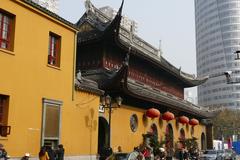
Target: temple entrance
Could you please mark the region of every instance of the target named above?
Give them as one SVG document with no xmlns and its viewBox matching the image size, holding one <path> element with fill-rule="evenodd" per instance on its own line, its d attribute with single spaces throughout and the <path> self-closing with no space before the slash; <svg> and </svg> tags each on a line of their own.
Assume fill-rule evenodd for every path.
<svg viewBox="0 0 240 160">
<path fill-rule="evenodd" d="M 186 147 L 184 142 L 185 140 L 185 132 L 183 128 L 181 128 L 180 131 L 179 141 L 180 143 L 180 148 L 185 148 Z"/>
<path fill-rule="evenodd" d="M 201 150 L 205 150 L 206 148 L 206 141 L 205 134 L 203 132 L 201 135 Z"/>
<path fill-rule="evenodd" d="M 150 129 L 150 133 L 151 133 L 157 137 L 158 137 L 158 132 L 156 124 L 152 124 Z"/>
<path fill-rule="evenodd" d="M 109 125 L 108 127 L 108 123 L 106 119 L 102 117 L 99 117 L 99 121 L 98 136 L 98 152 L 101 156 L 101 154 L 104 150 L 104 148 L 108 146 L 108 135 L 109 137 L 108 129 Z"/>
<path fill-rule="evenodd" d="M 165 136 L 165 140 L 166 142 L 165 147 L 167 154 L 166 152 L 167 156 L 167 159 L 172 159 L 172 158 L 174 155 L 174 149 L 173 151 L 174 145 L 174 136 L 173 129 L 171 124 L 168 124 L 166 127 Z"/>
</svg>

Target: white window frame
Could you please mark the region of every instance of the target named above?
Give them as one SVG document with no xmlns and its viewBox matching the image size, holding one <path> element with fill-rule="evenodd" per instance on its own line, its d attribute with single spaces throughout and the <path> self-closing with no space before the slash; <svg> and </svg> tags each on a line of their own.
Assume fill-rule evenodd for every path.
<svg viewBox="0 0 240 160">
<path fill-rule="evenodd" d="M 49 99 L 45 98 L 43 98 L 42 102 L 43 106 L 42 119 L 42 124 L 41 141 L 41 146 L 45 145 L 44 144 L 44 140 L 57 140 L 59 145 L 61 142 L 61 123 L 62 111 L 61 106 L 62 108 L 63 103 L 62 101 Z M 46 111 L 46 107 L 50 105 L 51 106 L 58 107 L 59 109 L 59 133 L 58 137 L 45 137 L 45 125 Z"/>
</svg>

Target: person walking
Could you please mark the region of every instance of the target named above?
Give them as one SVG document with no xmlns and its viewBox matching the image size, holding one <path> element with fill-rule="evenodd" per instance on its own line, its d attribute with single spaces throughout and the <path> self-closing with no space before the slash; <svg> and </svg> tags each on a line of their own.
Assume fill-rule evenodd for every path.
<svg viewBox="0 0 240 160">
<path fill-rule="evenodd" d="M 185 149 L 181 148 L 178 153 L 178 159 L 180 160 L 184 160 L 184 150 Z"/>
<path fill-rule="evenodd" d="M 57 150 L 55 152 L 56 156 L 56 160 L 64 160 L 64 155 L 65 149 L 64 149 L 62 144 L 59 144 Z"/>
<path fill-rule="evenodd" d="M 46 152 L 48 153 L 49 159 L 50 160 L 55 160 L 55 153 L 52 149 L 51 146 L 46 146 Z"/>
<path fill-rule="evenodd" d="M 187 149 L 184 149 L 183 155 L 183 159 L 186 160 L 190 159 L 189 158 L 189 153 Z"/>
<path fill-rule="evenodd" d="M 39 153 L 39 160 L 49 160 L 49 158 L 48 154 L 46 150 L 46 147 L 44 146 L 42 146 Z"/>
</svg>

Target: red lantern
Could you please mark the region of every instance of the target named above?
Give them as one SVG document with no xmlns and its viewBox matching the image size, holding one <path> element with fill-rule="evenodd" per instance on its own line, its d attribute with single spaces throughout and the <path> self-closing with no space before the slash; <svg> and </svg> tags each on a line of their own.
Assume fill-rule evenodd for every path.
<svg viewBox="0 0 240 160">
<path fill-rule="evenodd" d="M 174 119 L 175 118 L 174 114 L 168 111 L 164 113 L 162 117 L 163 120 L 165 120 L 169 121 Z"/>
<path fill-rule="evenodd" d="M 180 118 L 178 119 L 180 123 L 185 124 L 189 123 L 189 118 L 185 116 L 180 116 L 182 117 L 178 117 Z"/>
<path fill-rule="evenodd" d="M 189 121 L 190 126 L 191 125 L 194 126 L 199 124 L 199 121 L 197 119 L 193 118 Z"/>
<path fill-rule="evenodd" d="M 151 118 L 155 118 L 160 116 L 160 111 L 154 108 L 151 108 L 146 111 L 146 116 Z"/>
</svg>

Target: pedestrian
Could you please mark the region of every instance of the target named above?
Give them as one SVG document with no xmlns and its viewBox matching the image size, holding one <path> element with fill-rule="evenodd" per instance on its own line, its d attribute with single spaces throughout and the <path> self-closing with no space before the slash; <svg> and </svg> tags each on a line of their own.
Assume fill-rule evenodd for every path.
<svg viewBox="0 0 240 160">
<path fill-rule="evenodd" d="M 118 152 L 122 152 L 122 150 L 121 146 L 118 146 Z"/>
<path fill-rule="evenodd" d="M 146 160 L 151 160 L 152 155 L 150 154 L 152 154 L 151 149 L 149 146 L 145 146 L 142 152 L 142 153 L 144 156 Z"/>
<path fill-rule="evenodd" d="M 44 146 L 42 146 L 39 153 L 39 160 L 49 160 L 49 158 L 48 154 L 46 150 L 46 147 Z"/>
<path fill-rule="evenodd" d="M 188 160 L 189 156 L 189 153 L 187 149 L 185 149 L 183 153 L 183 158 L 184 160 Z"/>
<path fill-rule="evenodd" d="M 4 148 L 3 144 L 0 143 L 0 160 L 6 160 L 7 158 L 7 152 Z"/>
<path fill-rule="evenodd" d="M 165 151 L 165 149 L 163 148 L 158 148 L 155 150 L 154 159 L 155 160 L 164 160 L 166 156 Z"/>
<path fill-rule="evenodd" d="M 113 151 L 111 147 L 108 147 L 107 151 L 108 149 L 107 153 L 107 157 L 106 160 L 115 160 L 115 157 Z"/>
<path fill-rule="evenodd" d="M 23 160 L 29 160 L 30 156 L 30 154 L 29 153 L 25 153 L 25 155 L 20 159 Z"/>
<path fill-rule="evenodd" d="M 50 160 L 55 160 L 55 154 L 51 147 L 52 146 L 46 146 L 46 152 L 48 153 L 49 159 Z"/>
<path fill-rule="evenodd" d="M 184 150 L 185 149 L 181 148 L 178 153 L 178 156 L 179 160 L 184 160 Z"/>
<path fill-rule="evenodd" d="M 64 155 L 65 149 L 64 149 L 62 144 L 59 144 L 57 150 L 55 152 L 56 156 L 56 160 L 64 160 Z"/>
</svg>

